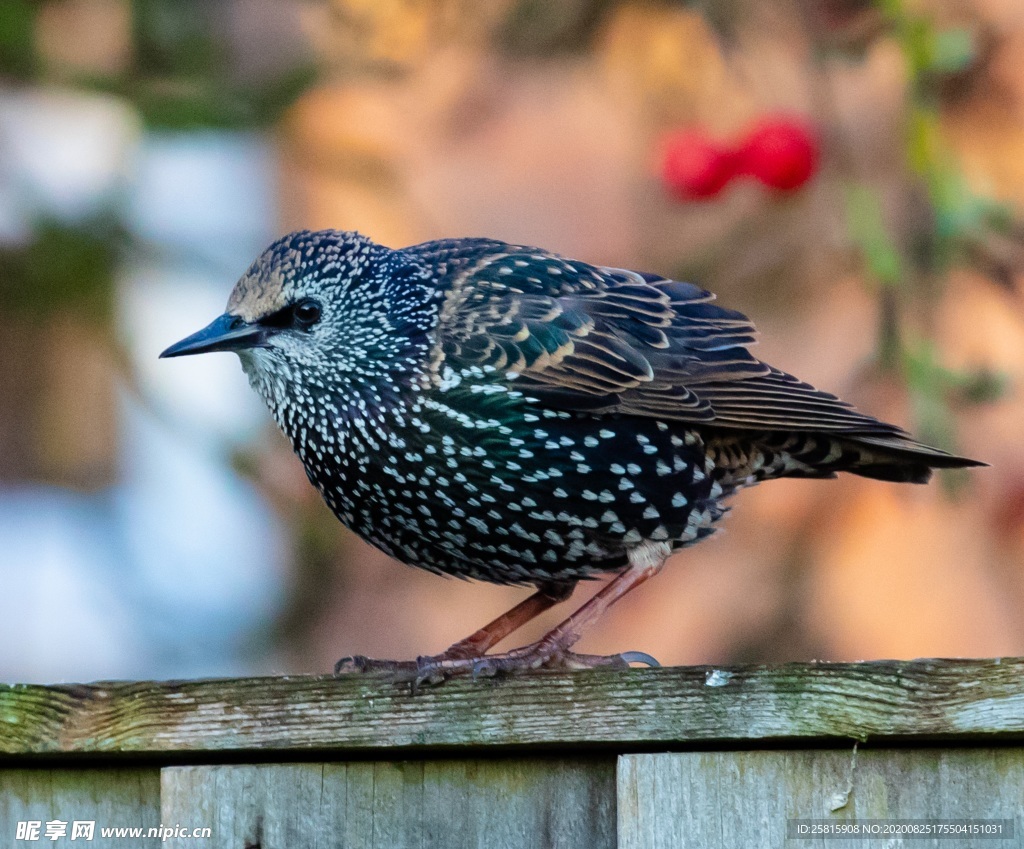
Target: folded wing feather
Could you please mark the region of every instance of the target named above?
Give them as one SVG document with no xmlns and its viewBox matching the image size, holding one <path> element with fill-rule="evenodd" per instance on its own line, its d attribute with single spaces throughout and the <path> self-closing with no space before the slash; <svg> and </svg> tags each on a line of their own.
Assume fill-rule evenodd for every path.
<svg viewBox="0 0 1024 849">
<path fill-rule="evenodd" d="M 756 340 L 754 325 L 742 314 L 713 304 L 714 295 L 694 285 L 620 269 L 592 266 L 531 249 L 505 247 L 457 281 L 442 323 L 441 336 L 445 357 L 452 365 L 490 365 L 546 403 L 562 409 L 641 416 L 747 430 L 800 430 L 874 436 L 880 446 L 914 445 L 904 430 L 859 412 L 845 402 L 755 358 L 746 348 Z"/>
</svg>

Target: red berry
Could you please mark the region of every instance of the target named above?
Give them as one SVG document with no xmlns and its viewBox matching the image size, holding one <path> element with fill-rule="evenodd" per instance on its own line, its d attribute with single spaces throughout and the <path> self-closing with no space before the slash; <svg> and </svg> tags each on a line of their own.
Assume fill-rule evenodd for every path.
<svg viewBox="0 0 1024 849">
<path fill-rule="evenodd" d="M 736 173 L 733 153 L 717 145 L 695 129 L 675 132 L 666 140 L 662 164 L 662 179 L 667 188 L 680 200 L 706 199 L 717 195 Z"/>
<path fill-rule="evenodd" d="M 797 119 L 771 118 L 762 121 L 754 127 L 737 150 L 737 168 L 743 173 L 749 173 L 767 185 L 781 191 L 792 191 L 806 183 L 817 170 L 819 155 L 818 143 L 811 129 Z"/>
</svg>

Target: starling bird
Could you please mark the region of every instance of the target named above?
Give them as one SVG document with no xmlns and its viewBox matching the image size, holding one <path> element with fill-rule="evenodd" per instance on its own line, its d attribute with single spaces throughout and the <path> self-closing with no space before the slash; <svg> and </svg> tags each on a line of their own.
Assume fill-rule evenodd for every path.
<svg viewBox="0 0 1024 849">
<path fill-rule="evenodd" d="M 484 239 L 443 239 L 394 251 L 356 232 L 294 232 L 271 245 L 238 281 L 222 317 L 163 352 L 162 357 L 235 350 L 254 389 L 263 397 L 327 504 L 346 526 L 397 560 L 440 574 L 537 587 L 534 595 L 442 654 L 405 664 L 354 657 L 339 662 L 339 669 L 412 669 L 418 681 L 434 682 L 458 673 L 491 674 L 548 666 L 593 667 L 650 659 L 634 652 L 607 658 L 570 652 L 579 635 L 619 598 L 658 572 L 671 552 L 711 535 L 736 490 L 779 477 L 829 478 L 842 471 L 885 481 L 925 483 L 933 469 L 983 465 L 921 444 L 900 428 L 864 414 L 837 398 L 755 358 L 747 349 L 756 336 L 745 315 L 713 304 L 714 295 L 690 283 L 573 260 L 544 250 Z M 606 573 L 616 575 L 590 600 L 537 643 L 499 654 L 487 651 L 537 614 L 568 597 L 579 580 Z"/>
</svg>

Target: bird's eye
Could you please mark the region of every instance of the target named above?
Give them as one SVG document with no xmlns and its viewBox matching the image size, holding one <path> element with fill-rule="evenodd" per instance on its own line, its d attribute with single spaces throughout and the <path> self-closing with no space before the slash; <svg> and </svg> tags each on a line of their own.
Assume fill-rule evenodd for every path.
<svg viewBox="0 0 1024 849">
<path fill-rule="evenodd" d="M 305 329 L 310 328 L 320 320 L 322 311 L 319 303 L 312 299 L 305 299 L 295 304 L 293 310 L 294 320 L 297 325 Z"/>
</svg>

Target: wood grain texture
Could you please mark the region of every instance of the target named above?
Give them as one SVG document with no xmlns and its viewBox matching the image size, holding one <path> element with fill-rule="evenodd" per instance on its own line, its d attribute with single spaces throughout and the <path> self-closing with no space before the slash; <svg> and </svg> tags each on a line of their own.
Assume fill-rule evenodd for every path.
<svg viewBox="0 0 1024 849">
<path fill-rule="evenodd" d="M 102 827 L 157 827 L 160 823 L 160 777 L 158 768 L 132 768 L 118 767 L 110 769 L 0 769 L 0 846 L 55 845 L 45 834 L 45 823 L 56 820 L 67 822 L 67 834 L 56 841 L 56 845 L 84 845 L 98 849 L 123 849 L 128 846 L 150 849 L 161 846 L 160 838 L 101 837 Z M 41 821 L 39 843 L 16 841 L 18 821 Z M 95 822 L 94 838 L 90 842 L 80 838 L 70 841 L 74 820 Z"/>
<path fill-rule="evenodd" d="M 1010 748 L 861 750 L 853 757 L 852 747 L 847 750 L 704 752 L 624 755 L 618 761 L 618 849 L 699 849 L 793 847 L 797 849 L 877 849 L 888 846 L 934 847 L 938 849 L 1004 849 L 1024 846 L 1020 830 L 1024 824 L 1024 749 Z M 1011 839 L 983 839 L 964 836 L 942 839 L 812 839 L 786 840 L 787 818 L 845 821 L 853 819 L 1016 819 Z"/>
<path fill-rule="evenodd" d="M 516 759 L 176 767 L 162 770 L 163 822 L 211 825 L 214 836 L 201 844 L 208 849 L 327 847 L 342 849 L 406 849 L 430 847 L 453 849 L 612 849 L 615 844 L 615 758 L 610 756 L 594 759 Z M 196 841 L 170 839 L 166 847 L 193 847 Z"/>
<path fill-rule="evenodd" d="M 562 749 L 679 746 L 697 743 L 796 741 L 835 743 L 851 739 L 977 741 L 977 737 L 1024 740 L 1024 659 L 884 661 L 848 664 L 816 663 L 731 668 L 687 667 L 623 671 L 544 672 L 503 680 L 456 680 L 413 696 L 408 687 L 380 676 L 298 677 L 0 687 L 0 757 L 36 760 L 42 754 L 157 756 L 168 753 L 245 753 L 257 751 L 368 754 L 387 750 L 389 759 L 415 753 L 498 747 L 505 749 Z"/>
</svg>

